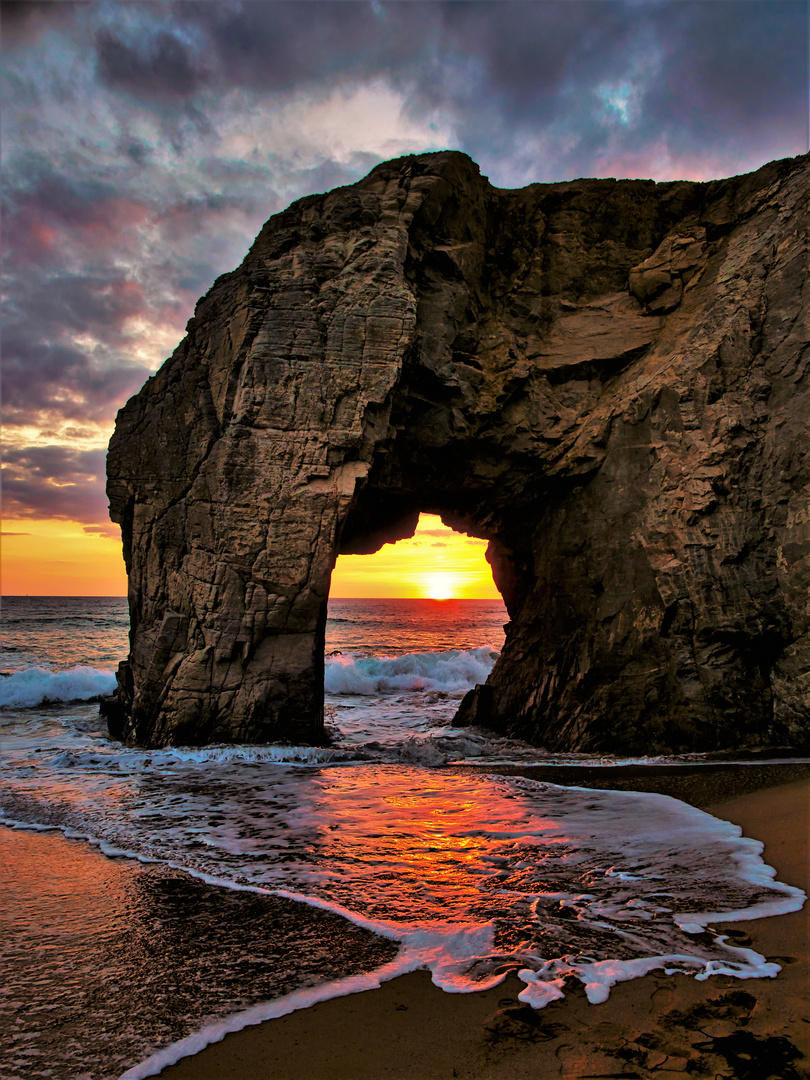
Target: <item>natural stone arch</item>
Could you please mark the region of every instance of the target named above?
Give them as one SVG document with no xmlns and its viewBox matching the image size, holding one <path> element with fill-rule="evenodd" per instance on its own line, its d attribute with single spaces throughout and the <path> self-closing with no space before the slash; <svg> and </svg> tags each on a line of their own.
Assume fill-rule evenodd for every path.
<svg viewBox="0 0 810 1080">
<path fill-rule="evenodd" d="M 122 527 L 132 622 L 130 664 L 121 672 L 122 736 L 142 744 L 318 738 L 322 729 L 323 641 L 330 574 L 339 551 L 366 551 L 411 532 L 419 510 L 441 514 L 449 525 L 490 540 L 490 561 L 511 618 L 506 647 L 484 690 L 466 700 L 461 714 L 554 748 L 637 751 L 806 743 L 810 719 L 810 451 L 808 447 L 807 158 L 773 164 L 750 176 L 707 184 L 588 180 L 499 192 L 464 155 L 448 152 L 386 162 L 357 185 L 299 201 L 266 224 L 239 270 L 220 278 L 199 304 L 179 349 L 119 414 L 107 464 L 111 515 Z"/>
</svg>

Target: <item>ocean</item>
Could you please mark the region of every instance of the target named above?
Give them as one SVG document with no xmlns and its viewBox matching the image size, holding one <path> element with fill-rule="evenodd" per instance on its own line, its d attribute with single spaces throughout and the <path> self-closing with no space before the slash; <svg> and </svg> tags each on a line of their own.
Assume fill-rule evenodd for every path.
<svg viewBox="0 0 810 1080">
<path fill-rule="evenodd" d="M 451 719 L 465 690 L 485 679 L 503 644 L 504 607 L 497 601 L 331 600 L 327 625 L 325 699 L 331 747 L 220 746 L 143 751 L 122 746 L 108 738 L 95 698 L 112 691 L 114 665 L 128 653 L 126 601 L 113 598 L 8 597 L 4 602 L 0 700 L 0 1069 L 3 1080 L 144 1078 L 228 1032 L 423 967 L 449 993 L 491 987 L 513 972 L 526 984 L 521 998 L 538 1009 L 579 982 L 594 1005 L 606 999 L 613 984 L 657 969 L 705 978 L 716 972 L 744 978 L 774 976 L 779 966 L 736 944 L 726 923 L 799 909 L 805 894 L 779 881 L 761 859 L 762 845 L 732 825 L 664 794 L 576 788 L 497 773 L 507 763 L 614 765 L 615 759 L 553 754 L 477 729 L 453 729 Z"/>
</svg>

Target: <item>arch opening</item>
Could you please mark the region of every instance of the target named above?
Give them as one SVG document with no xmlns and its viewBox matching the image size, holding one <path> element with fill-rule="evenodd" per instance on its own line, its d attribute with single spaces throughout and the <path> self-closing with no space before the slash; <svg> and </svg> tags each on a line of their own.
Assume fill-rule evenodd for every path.
<svg viewBox="0 0 810 1080">
<path fill-rule="evenodd" d="M 450 754 L 460 735 L 449 731 L 466 696 L 475 687 L 485 683 L 504 646 L 507 612 L 486 557 L 488 540 L 455 530 L 436 513 L 417 513 L 398 525 L 352 541 L 352 547 L 377 548 L 365 554 L 345 553 L 338 556 L 332 577 L 324 636 L 324 720 L 326 740 L 339 748 L 366 749 L 387 759 L 433 763 Z M 394 532 L 411 534 L 392 540 Z"/>
<path fill-rule="evenodd" d="M 411 535 L 398 540 L 384 542 L 377 550 L 367 554 L 347 553 L 339 555 L 331 577 L 330 598 L 398 598 L 444 600 L 478 599 L 501 600 L 501 595 L 493 579 L 492 570 L 485 557 L 487 540 L 457 531 L 443 522 L 438 514 L 421 513 Z"/>
</svg>

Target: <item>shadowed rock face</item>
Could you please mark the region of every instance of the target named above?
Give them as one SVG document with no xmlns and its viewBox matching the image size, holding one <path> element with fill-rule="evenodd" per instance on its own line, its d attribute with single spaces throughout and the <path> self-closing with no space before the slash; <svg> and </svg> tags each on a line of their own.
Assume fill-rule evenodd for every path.
<svg viewBox="0 0 810 1080">
<path fill-rule="evenodd" d="M 119 414 L 107 461 L 111 516 L 122 526 L 132 624 L 130 661 L 120 677 L 123 738 L 146 745 L 318 738 L 322 730 L 324 625 L 331 572 L 338 552 L 367 552 L 412 533 L 419 511 L 438 513 L 452 526 L 490 541 L 488 556 L 511 618 L 504 650 L 485 688 L 468 694 L 458 716 L 554 749 L 635 752 L 807 744 L 810 733 L 810 298 L 807 280 L 808 157 L 774 163 L 751 175 L 710 183 L 585 180 L 495 190 L 466 156 L 449 151 L 385 162 L 357 185 L 299 201 L 266 223 L 240 269 L 219 279 L 199 304 L 177 351 Z"/>
</svg>

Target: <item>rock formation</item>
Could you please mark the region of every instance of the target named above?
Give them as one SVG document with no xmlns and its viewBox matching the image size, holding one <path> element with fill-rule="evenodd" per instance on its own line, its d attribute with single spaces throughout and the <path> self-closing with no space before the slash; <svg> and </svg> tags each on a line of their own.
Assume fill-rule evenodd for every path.
<svg viewBox="0 0 810 1080">
<path fill-rule="evenodd" d="M 486 685 L 467 695 L 457 721 L 478 722 L 555 750 L 650 752 L 807 744 L 810 733 L 810 292 L 807 281 L 808 157 L 772 163 L 753 174 L 710 183 L 585 180 L 498 191 L 460 152 L 441 152 L 388 161 L 354 186 L 300 200 L 267 222 L 240 268 L 220 278 L 199 304 L 175 353 L 119 414 L 107 464 L 111 516 L 121 525 L 129 583 L 131 654 L 119 677 L 120 735 L 145 746 L 218 741 L 318 740 L 322 733 L 324 628 L 331 572 L 339 552 L 367 552 L 412 533 L 419 511 L 437 513 L 452 527 L 489 540 L 488 556 L 511 618 L 504 650 Z"/>
</svg>

